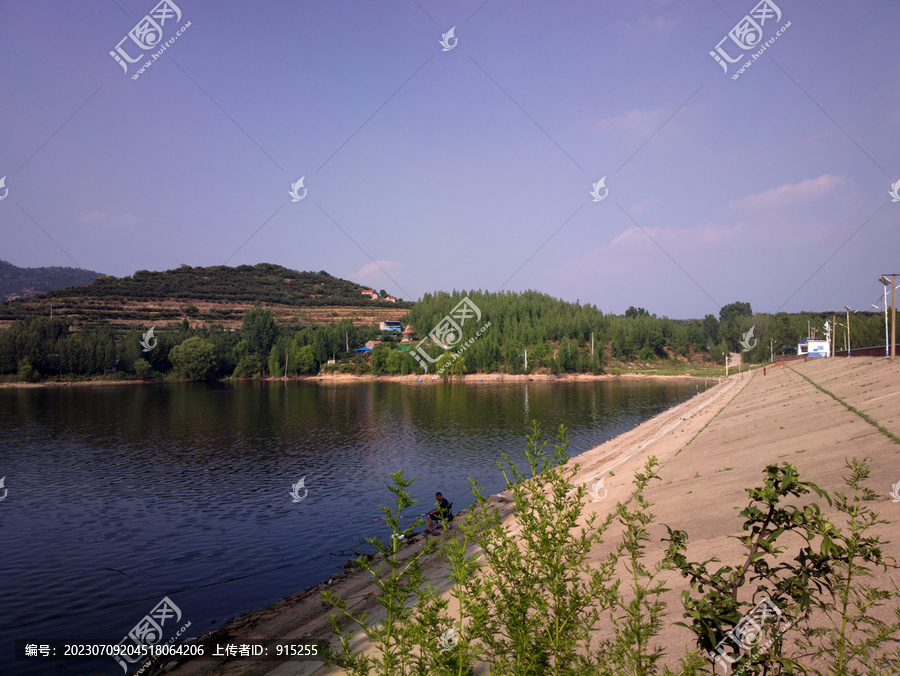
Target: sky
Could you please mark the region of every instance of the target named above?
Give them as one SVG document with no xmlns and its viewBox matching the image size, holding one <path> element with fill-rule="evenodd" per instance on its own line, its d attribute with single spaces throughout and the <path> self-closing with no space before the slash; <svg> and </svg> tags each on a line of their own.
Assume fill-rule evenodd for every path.
<svg viewBox="0 0 900 676">
<path fill-rule="evenodd" d="M 0 258 L 19 266 L 74 266 L 118 276 L 177 267 L 273 263 L 299 270 L 324 271 L 411 301 L 436 290 L 538 291 L 621 315 L 631 305 L 671 318 L 703 317 L 736 300 L 762 312 L 868 309 L 883 298 L 879 275 L 900 271 L 900 202 L 889 194 L 900 176 L 900 7 L 895 0 L 826 1 L 766 0 L 617 1 L 401 0 L 366 2 L 159 0 L 0 0 Z"/>
</svg>

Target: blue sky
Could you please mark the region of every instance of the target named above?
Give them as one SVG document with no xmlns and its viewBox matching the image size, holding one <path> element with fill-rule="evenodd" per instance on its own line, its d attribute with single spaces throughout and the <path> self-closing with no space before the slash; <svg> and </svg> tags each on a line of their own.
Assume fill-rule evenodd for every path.
<svg viewBox="0 0 900 676">
<path fill-rule="evenodd" d="M 506 0 L 248 3 L 180 0 L 161 27 L 163 43 L 182 31 L 151 66 L 132 79 L 157 47 L 143 51 L 127 36 L 159 0 L 71 1 L 0 0 L 0 171 L 9 192 L 0 203 L 0 258 L 21 266 L 70 265 L 122 276 L 144 269 L 270 262 L 301 270 L 322 270 L 411 300 L 438 289 L 536 290 L 619 314 L 632 304 L 674 318 L 701 317 L 736 299 L 768 312 L 867 307 L 881 298 L 880 274 L 900 271 L 900 206 L 888 193 L 900 174 L 900 8 L 893 0 L 818 3 L 776 0 L 778 12 L 743 0 L 517 3 Z M 725 72 L 709 54 L 719 44 L 732 57 L 742 53 L 728 33 L 755 10 L 766 51 L 733 80 L 756 46 Z M 124 52 L 140 59 L 125 72 L 109 54 L 125 37 Z M 605 175 L 608 195 L 594 203 L 591 186 Z M 288 190 L 302 176 L 307 194 L 293 203 Z M 439 40 L 454 26 L 453 48 L 444 52 Z"/>
</svg>

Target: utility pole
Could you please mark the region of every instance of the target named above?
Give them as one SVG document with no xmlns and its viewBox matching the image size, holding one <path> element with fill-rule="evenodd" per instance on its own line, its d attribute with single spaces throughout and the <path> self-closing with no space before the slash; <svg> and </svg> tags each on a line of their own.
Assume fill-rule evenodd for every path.
<svg viewBox="0 0 900 676">
<path fill-rule="evenodd" d="M 891 345 L 890 358 L 892 362 L 895 356 L 896 334 L 896 274 L 891 274 L 892 298 L 892 316 L 891 339 Z"/>
<path fill-rule="evenodd" d="M 848 359 L 851 355 L 850 338 L 850 322 L 849 318 L 850 308 L 847 306 L 845 306 L 847 317 L 847 345 Z"/>
<path fill-rule="evenodd" d="M 774 339 L 770 339 L 770 362 L 774 364 L 774 352 L 773 347 Z"/>
<path fill-rule="evenodd" d="M 884 312 L 885 334 L 885 357 L 889 357 L 889 348 L 888 344 L 889 340 L 888 323 L 888 315 L 887 292 L 887 286 L 885 285 L 883 290 L 884 292 L 883 298 Z M 876 309 L 878 307 L 873 305 Z"/>
<path fill-rule="evenodd" d="M 891 273 L 880 276 L 879 281 L 886 287 L 889 283 L 891 287 L 892 319 L 891 324 L 890 349 L 890 360 L 893 361 L 895 356 L 896 336 L 896 278 L 899 273 Z M 885 291 L 885 311 L 887 311 L 886 300 L 886 288 Z M 886 339 L 887 337 L 887 327 L 886 329 Z"/>
<path fill-rule="evenodd" d="M 834 313 L 832 317 L 831 348 L 831 357 L 835 356 L 837 325 L 836 322 L 836 316 Z"/>
</svg>

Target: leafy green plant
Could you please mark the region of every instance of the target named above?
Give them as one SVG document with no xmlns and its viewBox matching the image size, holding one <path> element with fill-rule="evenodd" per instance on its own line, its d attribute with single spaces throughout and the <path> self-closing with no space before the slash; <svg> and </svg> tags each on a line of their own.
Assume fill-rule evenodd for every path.
<svg viewBox="0 0 900 676">
<path fill-rule="evenodd" d="M 664 570 L 671 569 L 671 564 L 664 560 L 651 569 L 645 565 L 646 545 L 650 540 L 648 529 L 654 518 L 644 492 L 651 480 L 660 478 L 655 471 L 658 466 L 657 458 L 651 455 L 646 462 L 643 471 L 636 472 L 634 482 L 635 488 L 628 503 L 619 502 L 616 507 L 616 519 L 623 528 L 623 535 L 610 559 L 611 564 L 622 562 L 627 593 L 621 591 L 621 580 L 617 580 L 610 590 L 611 607 L 610 619 L 616 638 L 601 647 L 596 656 L 603 674 L 628 674 L 634 676 L 649 676 L 658 672 L 660 661 L 665 653 L 661 646 L 651 646 L 651 639 L 661 631 L 666 604 L 660 598 L 668 589 L 660 576 Z"/>
<path fill-rule="evenodd" d="M 887 542 L 867 532 L 879 524 L 889 524 L 864 503 L 877 499 L 875 492 L 863 486 L 862 481 L 870 476 L 868 461 L 855 458 L 844 463 L 850 474 L 844 477 L 845 484 L 853 491 L 851 498 L 842 493 L 835 493 L 834 505 L 847 519 L 846 531 L 828 523 L 822 524 L 822 550 L 828 554 L 831 562 L 830 580 L 817 600 L 817 604 L 824 612 L 824 628 L 802 628 L 802 637 L 799 641 L 799 654 L 805 664 L 800 668 L 804 674 L 843 676 L 853 674 L 900 674 L 900 652 L 889 653 L 882 650 L 900 642 L 900 607 L 894 606 L 895 621 L 885 622 L 877 617 L 876 609 L 888 602 L 900 598 L 898 588 L 884 589 L 866 582 L 872 577 L 872 568 L 896 569 L 895 560 L 884 556 L 882 549 Z"/>
<path fill-rule="evenodd" d="M 524 676 L 585 674 L 590 634 L 600 620 L 602 609 L 609 605 L 607 586 L 612 577 L 612 563 L 608 561 L 593 569 L 586 559 L 611 520 L 594 527 L 595 518 L 590 516 L 585 527 L 578 527 L 586 492 L 583 483 L 574 488 L 571 480 L 578 466 L 566 466 L 568 442 L 564 425 L 559 427 L 554 455 L 545 454 L 540 425 L 534 420 L 526 451 L 528 473 L 519 470 L 505 454 L 499 466 L 514 500 L 517 535 L 503 524 L 473 483 L 477 499 L 476 518 L 467 521 L 466 534 L 481 549 L 480 574 L 462 582 L 471 618 L 470 636 L 482 645 L 481 659 L 490 666 L 491 674 Z"/>
<path fill-rule="evenodd" d="M 690 579 L 691 589 L 683 592 L 684 617 L 691 619 L 691 624 L 677 623 L 692 629 L 702 650 L 713 656 L 726 632 L 725 625 L 736 627 L 748 610 L 767 597 L 783 611 L 785 621 L 793 625 L 808 618 L 814 606 L 815 593 L 826 587 L 830 566 L 828 555 L 812 546 L 824 520 L 817 505 L 813 503 L 802 507 L 781 505 L 785 499 L 802 497 L 812 491 L 830 502 L 828 495 L 814 484 L 800 480 L 797 468 L 787 463 L 766 466 L 763 486 L 747 490 L 751 503 L 739 514 L 746 519 L 742 528 L 749 534 L 736 537 L 746 552 L 744 560 L 736 566 L 724 565 L 712 570 L 709 564 L 722 562 L 716 557 L 703 562 L 690 562 L 685 556 L 687 532 L 669 529 L 667 557 L 684 576 Z M 774 648 L 762 654 L 729 652 L 719 647 L 719 662 L 731 662 L 741 657 L 741 666 L 744 672 L 774 674 L 793 666 L 793 661 L 780 655 L 784 635 L 780 633 L 773 638 Z M 786 535 L 799 536 L 802 545 L 797 556 L 790 560 L 783 557 Z M 742 588 L 749 583 L 756 583 L 747 600 L 740 599 Z M 700 596 L 693 596 L 690 591 L 700 592 Z"/>
<path fill-rule="evenodd" d="M 687 537 L 683 531 L 670 531 L 668 557 L 691 582 L 691 588 L 702 596 L 683 593 L 684 614 L 697 638 L 698 646 L 713 655 L 729 624 L 733 632 L 747 615 L 744 609 L 764 601 L 783 623 L 776 631 L 767 630 L 768 642 L 740 652 L 719 647 L 717 663 L 734 663 L 735 673 L 867 676 L 900 673 L 900 609 L 894 606 L 894 621 L 881 620 L 876 609 L 900 597 L 900 591 L 865 583 L 875 569 L 897 568 L 893 560 L 883 554 L 884 539 L 867 531 L 886 522 L 864 504 L 877 498 L 875 493 L 861 484 L 870 475 L 867 461 L 847 460 L 848 475 L 843 480 L 853 492 L 852 498 L 837 492 L 833 505 L 847 522 L 843 529 L 824 517 L 815 502 L 799 507 L 781 503 L 814 492 L 832 504 L 830 496 L 811 482 L 801 481 L 796 467 L 787 463 L 767 466 L 764 486 L 747 490 L 752 502 L 742 513 L 746 535 L 737 538 L 746 550 L 746 558 L 739 566 L 708 567 L 717 558 L 700 563 L 688 561 L 684 555 Z M 782 543 L 791 535 L 801 538 L 800 549 L 786 550 Z M 786 641 L 785 630 L 792 629 L 790 644 Z M 749 592 L 741 592 L 745 585 L 755 585 Z"/>
<path fill-rule="evenodd" d="M 339 611 L 330 616 L 332 632 L 341 638 L 339 650 L 329 647 L 325 655 L 326 663 L 339 666 L 358 676 L 377 674 L 384 676 L 404 676 L 408 674 L 428 675 L 428 652 L 418 649 L 429 632 L 427 619 L 439 615 L 441 605 L 434 591 L 425 586 L 422 558 L 435 550 L 434 542 L 428 539 L 419 550 L 405 559 L 400 556 L 404 538 L 422 523 L 421 519 L 404 529 L 400 530 L 400 513 L 416 503 L 407 491 L 416 479 L 406 479 L 403 470 L 390 475 L 393 482 L 388 488 L 396 496 L 395 509 L 380 507 L 393 534 L 388 545 L 374 537 L 365 540 L 375 547 L 379 555 L 373 561 L 364 555 L 356 559 L 356 563 L 372 575 L 379 594 L 379 603 L 386 613 L 382 622 L 368 622 L 366 612 L 356 613 L 351 611 L 346 601 L 329 590 L 323 592 L 323 600 Z M 355 633 L 342 634 L 343 625 L 348 621 L 357 624 L 375 647 L 376 655 L 372 658 L 350 647 Z M 410 604 L 415 599 L 418 613 Z"/>
</svg>

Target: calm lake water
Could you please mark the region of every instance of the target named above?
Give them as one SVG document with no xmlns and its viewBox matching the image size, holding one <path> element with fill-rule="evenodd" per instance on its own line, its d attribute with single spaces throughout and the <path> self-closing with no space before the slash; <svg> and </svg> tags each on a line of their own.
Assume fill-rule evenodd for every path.
<svg viewBox="0 0 900 676">
<path fill-rule="evenodd" d="M 495 463 L 503 452 L 521 461 L 530 419 L 538 419 L 549 437 L 561 422 L 568 427 L 572 456 L 589 449 L 697 393 L 696 383 L 608 381 L 584 383 L 445 384 L 355 383 L 282 383 L 188 384 L 52 389 L 0 390 L 0 470 L 8 492 L 0 508 L 0 672 L 16 674 L 123 674 L 116 661 L 27 664 L 13 661 L 14 638 L 39 643 L 50 638 L 116 644 L 166 595 L 184 613 L 179 623 L 192 622 L 184 636 L 198 635 L 219 626 L 224 620 L 320 582 L 339 570 L 365 536 L 386 536 L 377 506 L 392 504 L 387 475 L 402 468 L 419 480 L 412 486 L 418 514 L 431 508 L 434 492 L 440 489 L 459 511 L 472 501 L 467 476 L 474 476 L 488 494 L 505 487 Z M 307 497 L 295 504 L 289 490 L 303 476 Z"/>
</svg>

